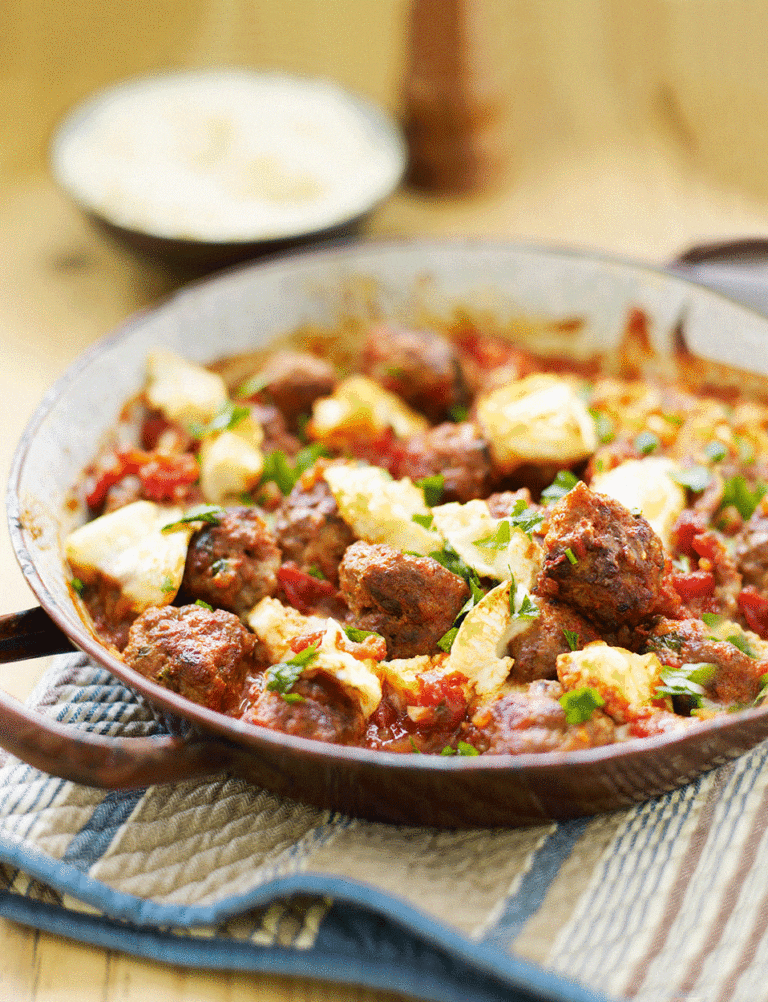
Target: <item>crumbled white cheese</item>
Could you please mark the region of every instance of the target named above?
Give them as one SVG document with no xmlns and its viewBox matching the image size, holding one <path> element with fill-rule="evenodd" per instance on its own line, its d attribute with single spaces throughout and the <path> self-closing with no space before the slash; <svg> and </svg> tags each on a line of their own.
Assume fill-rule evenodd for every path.
<svg viewBox="0 0 768 1002">
<path fill-rule="evenodd" d="M 428 428 L 428 420 L 413 410 L 399 397 L 365 376 L 358 375 L 344 379 L 336 387 L 331 395 L 319 399 L 314 403 L 311 418 L 307 426 L 307 434 L 313 439 L 330 443 L 343 442 L 350 437 L 358 438 L 362 436 L 375 438 L 391 428 L 397 437 L 406 438 Z"/>
<path fill-rule="evenodd" d="M 203 438 L 200 450 L 200 486 L 204 499 L 209 503 L 218 504 L 250 490 L 260 479 L 264 465 L 264 457 L 260 449 L 255 447 L 235 430 L 228 430 Z"/>
<path fill-rule="evenodd" d="M 682 486 L 672 479 L 671 474 L 676 468 L 676 463 L 665 457 L 646 457 L 626 461 L 613 469 L 594 475 L 590 485 L 592 490 L 609 496 L 618 501 L 630 510 L 639 509 L 659 537 L 666 548 L 670 547 L 672 528 L 686 505 L 686 493 Z"/>
<path fill-rule="evenodd" d="M 541 566 L 541 547 L 519 528 L 508 523 L 508 542 L 482 545 L 483 540 L 498 540 L 506 520 L 493 518 L 484 500 L 471 500 L 465 504 L 453 502 L 431 508 L 434 527 L 453 548 L 467 565 L 474 569 L 479 576 L 502 580 L 512 577 L 527 590 L 531 588 Z"/>
<path fill-rule="evenodd" d="M 393 480 L 386 471 L 373 466 L 331 465 L 322 472 L 333 495 L 342 517 L 358 538 L 370 543 L 386 543 L 401 550 L 427 554 L 442 547 L 440 535 L 412 520 L 414 515 L 428 518 L 430 514 L 422 491 L 407 478 Z"/>
<path fill-rule="evenodd" d="M 569 465 L 587 458 L 598 447 L 595 423 L 586 406 L 568 381 L 549 374 L 535 374 L 507 384 L 480 396 L 477 402 L 477 419 L 488 441 L 493 460 L 502 471 L 510 472 L 524 463 Z"/>
<path fill-rule="evenodd" d="M 589 644 L 581 650 L 560 654 L 557 659 L 557 671 L 559 679 L 566 690 L 574 690 L 584 687 L 594 688 L 605 701 L 604 711 L 618 723 L 625 723 L 647 713 L 656 697 L 655 690 L 661 683 L 662 666 L 656 654 L 652 653 L 640 655 L 625 649 L 611 646 L 600 639 Z"/>
<path fill-rule="evenodd" d="M 289 656 L 290 646 L 293 639 L 299 636 L 320 632 L 326 628 L 326 619 L 318 616 L 305 616 L 293 607 L 287 606 L 275 598 L 266 597 L 256 604 L 245 617 L 247 624 L 263 645 L 266 659 L 272 664 L 277 664 Z"/>
<path fill-rule="evenodd" d="M 167 419 L 177 422 L 187 427 L 195 425 L 207 425 L 228 403 L 227 389 L 222 377 L 169 351 L 157 350 L 150 353 L 147 360 L 147 380 L 145 392 L 148 403 L 162 412 Z"/>
<path fill-rule="evenodd" d="M 178 525 L 164 533 L 164 527 L 177 523 L 184 513 L 180 507 L 162 506 L 149 501 L 141 500 L 103 515 L 77 528 L 66 537 L 64 547 L 67 559 L 75 574 L 87 584 L 102 576 L 117 583 L 131 610 L 138 613 L 151 606 L 163 606 L 172 601 L 181 585 L 189 540 L 196 527 L 193 523 Z"/>
</svg>

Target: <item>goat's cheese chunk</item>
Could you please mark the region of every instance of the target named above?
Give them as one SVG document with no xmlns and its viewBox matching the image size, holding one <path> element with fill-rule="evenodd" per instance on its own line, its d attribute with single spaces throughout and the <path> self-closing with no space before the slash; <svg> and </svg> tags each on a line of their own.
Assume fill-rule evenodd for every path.
<svg viewBox="0 0 768 1002">
<path fill-rule="evenodd" d="M 686 496 L 684 488 L 670 477 L 677 465 L 667 457 L 651 457 L 629 460 L 612 469 L 594 476 L 590 485 L 592 490 L 605 494 L 618 501 L 630 510 L 639 509 L 666 547 L 670 547 L 672 528 L 686 505 Z"/>
<path fill-rule="evenodd" d="M 412 409 L 399 397 L 366 376 L 352 376 L 341 381 L 330 396 L 321 398 L 315 402 L 310 420 L 307 426 L 307 433 L 311 438 L 328 443 L 343 443 L 351 437 L 376 437 L 391 429 L 398 438 L 406 438 L 426 429 L 429 425 L 425 417 Z"/>
<path fill-rule="evenodd" d="M 467 677 L 477 696 L 486 696 L 501 689 L 514 664 L 514 659 L 505 653 L 510 640 L 529 629 L 534 621 L 530 618 L 513 616 L 510 601 L 511 582 L 507 580 L 498 585 L 490 591 L 469 611 L 459 627 L 445 665 L 446 672 L 458 671 Z M 525 590 L 518 587 L 514 598 L 515 608 L 519 608 Z"/>
<path fill-rule="evenodd" d="M 622 648 L 609 646 L 605 641 L 599 640 L 588 644 L 581 650 L 560 654 L 557 659 L 557 673 L 561 683 L 567 691 L 587 687 L 595 689 L 606 702 L 602 709 L 618 723 L 625 723 L 648 714 L 654 707 L 664 707 L 665 700 L 654 693 L 661 682 L 662 665 L 655 653 L 641 655 Z"/>
<path fill-rule="evenodd" d="M 100 577 L 116 582 L 131 611 L 139 613 L 151 606 L 163 606 L 172 601 L 179 589 L 183 575 L 189 540 L 196 527 L 192 524 L 175 524 L 185 515 L 181 507 L 163 506 L 142 499 L 101 516 L 72 531 L 66 539 L 64 546 L 67 559 L 75 574 L 86 583 L 93 583 Z"/>
<path fill-rule="evenodd" d="M 234 429 L 207 436 L 202 441 L 200 451 L 200 486 L 204 499 L 209 503 L 217 504 L 248 491 L 259 481 L 264 467 L 264 456 L 258 446 L 263 436 L 252 432 L 250 425 L 256 423 L 248 421 L 248 426 L 241 431 L 238 426 Z"/>
<path fill-rule="evenodd" d="M 245 618 L 247 624 L 263 645 L 265 658 L 272 664 L 276 664 L 290 657 L 290 644 L 298 636 L 321 632 L 326 628 L 326 618 L 316 616 L 306 616 L 294 608 L 285 605 L 276 598 L 265 597 L 252 608 Z"/>
<path fill-rule="evenodd" d="M 186 427 L 207 424 L 228 404 L 228 392 L 222 377 L 201 366 L 186 360 L 172 352 L 157 350 L 149 355 L 147 363 L 147 379 L 145 395 L 149 405 L 161 411 L 165 417 Z"/>
<path fill-rule="evenodd" d="M 376 671 L 377 663 L 374 659 L 359 659 L 344 649 L 344 635 L 341 625 L 333 619 L 327 619 L 323 636 L 315 655 L 302 671 L 302 677 L 312 677 L 320 673 L 334 677 L 348 694 L 358 702 L 365 717 L 369 718 L 381 702 L 382 694 L 381 683 Z"/>
<path fill-rule="evenodd" d="M 453 502 L 434 507 L 432 511 L 434 527 L 453 548 L 467 565 L 476 571 L 479 576 L 488 577 L 500 581 L 512 577 L 527 590 L 531 589 L 541 566 L 542 554 L 541 547 L 523 531 L 505 519 L 493 518 L 484 500 L 471 500 L 464 504 Z"/>
<path fill-rule="evenodd" d="M 358 538 L 370 543 L 386 543 L 401 550 L 414 552 L 424 555 L 441 548 L 443 539 L 436 532 L 413 520 L 414 515 L 429 521 L 431 511 L 426 504 L 423 492 L 407 478 L 394 481 L 387 472 L 377 467 L 369 466 L 336 465 L 325 468 L 323 475 L 333 495 L 342 517 Z"/>
<path fill-rule="evenodd" d="M 567 466 L 585 459 L 593 453 L 598 444 L 595 423 L 584 403 L 569 382 L 551 374 L 534 374 L 502 386 L 480 397 L 477 403 L 477 419 L 488 441 L 494 463 L 502 472 L 510 472 L 523 464 L 558 464 Z"/>
</svg>

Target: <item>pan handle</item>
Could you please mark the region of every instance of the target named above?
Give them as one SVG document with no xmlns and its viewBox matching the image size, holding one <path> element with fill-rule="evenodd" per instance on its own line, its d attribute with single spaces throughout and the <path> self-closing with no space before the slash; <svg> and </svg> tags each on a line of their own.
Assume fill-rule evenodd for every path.
<svg viewBox="0 0 768 1002">
<path fill-rule="evenodd" d="M 134 789 L 167 782 L 176 782 L 212 774 L 229 768 L 237 754 L 234 746 L 220 738 L 180 738 L 175 736 L 118 738 L 94 734 L 56 721 L 27 707 L 0 689 L 0 746 L 25 762 L 47 773 L 82 784 L 109 789 Z M 40 607 L 18 613 L 0 616 L 0 664 L 71 651 L 76 649 Z"/>
</svg>

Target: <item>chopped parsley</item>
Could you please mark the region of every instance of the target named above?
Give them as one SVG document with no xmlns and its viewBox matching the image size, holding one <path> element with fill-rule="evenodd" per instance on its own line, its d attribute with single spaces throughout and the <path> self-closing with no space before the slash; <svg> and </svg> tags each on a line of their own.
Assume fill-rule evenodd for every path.
<svg viewBox="0 0 768 1002">
<path fill-rule="evenodd" d="M 466 405 L 456 404 L 449 408 L 448 415 L 454 423 L 460 423 L 466 420 L 469 413 L 469 409 Z"/>
<path fill-rule="evenodd" d="M 277 692 L 284 696 L 289 693 L 293 686 L 299 678 L 304 668 L 313 661 L 317 654 L 319 641 L 315 641 L 289 659 L 269 667 L 265 673 L 266 686 L 267 690 Z"/>
<path fill-rule="evenodd" d="M 230 562 L 228 558 L 224 557 L 216 560 L 211 564 L 210 569 L 211 575 L 214 577 L 226 572 L 229 568 Z"/>
<path fill-rule="evenodd" d="M 721 462 L 728 454 L 728 449 L 723 443 L 716 440 L 713 440 L 706 445 L 704 449 L 705 453 L 712 462 Z"/>
<path fill-rule="evenodd" d="M 760 687 L 752 705 L 755 706 L 762 702 L 762 701 L 768 694 L 768 674 L 765 674 L 760 677 L 759 682 Z"/>
<path fill-rule="evenodd" d="M 589 412 L 593 419 L 595 424 L 596 435 L 600 444 L 606 444 L 612 442 L 615 436 L 614 424 L 610 417 L 595 408 L 590 408 Z"/>
<path fill-rule="evenodd" d="M 737 475 L 725 481 L 723 495 L 719 510 L 732 506 L 736 508 L 742 518 L 746 521 L 751 517 L 760 502 L 768 490 L 768 485 L 761 483 L 756 484 L 754 488 L 750 487 L 746 479 L 741 475 Z"/>
<path fill-rule="evenodd" d="M 160 587 L 161 592 L 167 594 L 173 591 L 175 587 L 174 582 L 170 576 L 166 575 L 163 580 Z"/>
<path fill-rule="evenodd" d="M 412 516 L 412 521 L 417 524 L 428 530 L 432 528 L 434 517 L 431 513 L 427 514 L 421 514 L 417 513 Z"/>
<path fill-rule="evenodd" d="M 705 696 L 705 686 L 715 675 L 717 668 L 714 664 L 708 663 L 683 664 L 680 668 L 673 668 L 669 666 L 663 666 L 661 674 L 662 684 L 655 689 L 657 695 L 682 696 L 690 699 L 694 707 L 700 707 Z"/>
<path fill-rule="evenodd" d="M 206 424 L 194 423 L 187 428 L 189 432 L 195 439 L 201 439 L 209 435 L 232 429 L 250 415 L 250 408 L 245 405 L 238 405 L 228 400 L 216 415 Z"/>
<path fill-rule="evenodd" d="M 437 646 L 446 653 L 450 652 L 453 643 L 458 632 L 459 626 L 452 626 L 437 642 Z"/>
<path fill-rule="evenodd" d="M 507 519 L 512 526 L 520 529 L 530 537 L 533 531 L 539 528 L 544 520 L 544 515 L 540 512 L 532 508 L 528 508 L 524 499 L 518 499 L 511 514 Z"/>
<path fill-rule="evenodd" d="M 589 721 L 595 710 L 604 705 L 605 701 L 598 691 L 592 687 L 587 686 L 564 693 L 559 699 L 559 702 L 564 711 L 567 724 L 576 725 Z"/>
<path fill-rule="evenodd" d="M 511 538 L 510 520 L 504 519 L 499 522 L 497 527 L 493 533 L 480 539 L 474 540 L 473 545 L 488 549 L 493 549 L 500 550 L 504 549 L 509 545 Z"/>
<path fill-rule="evenodd" d="M 519 608 L 515 609 L 516 593 L 517 589 L 514 576 L 511 576 L 510 581 L 509 603 L 511 619 L 529 620 L 537 618 L 540 614 L 540 610 L 535 604 L 528 593 L 524 592 L 522 600 Z"/>
<path fill-rule="evenodd" d="M 225 513 L 224 509 L 220 506 L 214 505 L 204 505 L 192 509 L 183 517 L 162 527 L 161 532 L 165 533 L 176 529 L 184 525 L 200 522 L 215 526 L 219 525 L 222 517 Z"/>
<path fill-rule="evenodd" d="M 322 456 L 327 454 L 325 446 L 320 443 L 314 443 L 301 449 L 291 461 L 284 452 L 278 450 L 268 453 L 265 457 L 261 483 L 274 482 L 284 496 L 289 494 L 302 474 L 308 469 Z"/>
<path fill-rule="evenodd" d="M 196 599 L 195 605 L 200 607 L 208 611 L 214 611 L 212 605 L 208 603 L 201 599 Z"/>
<path fill-rule="evenodd" d="M 234 392 L 234 396 L 239 399 L 249 398 L 257 395 L 265 389 L 269 382 L 262 373 L 256 373 L 240 384 Z"/>
<path fill-rule="evenodd" d="M 696 493 L 699 493 L 705 490 L 712 480 L 712 474 L 708 468 L 700 465 L 695 465 L 688 468 L 679 468 L 670 472 L 671 478 L 680 485 Z"/>
<path fill-rule="evenodd" d="M 345 634 L 351 641 L 359 643 L 364 641 L 367 637 L 381 637 L 381 634 L 374 631 L 365 630 L 350 626 L 343 628 Z"/>
<path fill-rule="evenodd" d="M 452 756 L 456 755 L 469 757 L 479 755 L 478 750 L 472 745 L 463 741 L 458 741 L 455 749 L 450 746 L 447 746 L 442 749 L 440 753 L 443 756 Z"/>
<path fill-rule="evenodd" d="M 658 449 L 661 443 L 659 437 L 654 433 L 650 431 L 642 431 L 636 435 L 633 445 L 636 450 L 643 455 L 649 455 Z"/>
<path fill-rule="evenodd" d="M 661 635 L 649 637 L 647 642 L 649 647 L 655 650 L 666 649 L 676 652 L 680 652 L 684 643 L 684 638 L 674 632 Z"/>
<path fill-rule="evenodd" d="M 425 477 L 415 481 L 415 485 L 422 490 L 426 503 L 430 508 L 440 503 L 444 489 L 444 474 L 436 474 L 434 475 Z"/>
<path fill-rule="evenodd" d="M 580 635 L 575 631 L 573 631 L 563 628 L 562 632 L 571 651 L 575 651 L 579 648 L 580 640 Z"/>
<path fill-rule="evenodd" d="M 753 658 L 757 657 L 756 653 L 752 650 L 746 638 L 743 634 L 733 634 L 726 637 L 726 640 L 746 655 Z"/>
<path fill-rule="evenodd" d="M 311 564 L 307 569 L 307 572 L 309 575 L 317 580 L 324 581 L 326 580 L 326 576 L 320 567 L 315 564 Z"/>
<path fill-rule="evenodd" d="M 578 559 L 569 546 L 565 551 L 565 555 L 571 565 L 575 565 L 578 563 Z"/>
<path fill-rule="evenodd" d="M 716 613 L 702 612 L 701 617 L 702 621 L 711 629 L 717 629 L 723 622 L 725 618 L 721 615 Z"/>
<path fill-rule="evenodd" d="M 78 595 L 82 595 L 84 590 L 84 583 L 80 578 L 76 577 L 72 577 L 70 582 L 73 589 Z"/>
<path fill-rule="evenodd" d="M 570 470 L 560 470 L 551 484 L 541 492 L 541 501 L 548 504 L 559 500 L 563 497 L 579 482 L 579 478 Z"/>
</svg>

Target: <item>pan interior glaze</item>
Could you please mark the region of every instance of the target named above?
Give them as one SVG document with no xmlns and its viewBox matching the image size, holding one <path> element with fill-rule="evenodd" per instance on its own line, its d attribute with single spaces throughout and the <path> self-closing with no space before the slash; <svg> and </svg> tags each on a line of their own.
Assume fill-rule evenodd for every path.
<svg viewBox="0 0 768 1002">
<path fill-rule="evenodd" d="M 529 824 L 548 818 L 568 818 L 624 806 L 686 783 L 703 771 L 743 752 L 768 735 L 768 709 L 749 710 L 712 720 L 681 735 L 667 735 L 580 752 L 469 758 L 391 754 L 324 744 L 268 731 L 209 711 L 141 677 L 95 639 L 76 606 L 62 559 L 61 540 L 84 516 L 68 503 L 71 488 L 118 416 L 122 403 L 142 386 L 146 354 L 160 345 L 201 363 L 258 349 L 290 334 L 311 329 L 338 330 L 346 336 L 375 317 L 450 319 L 459 311 L 491 319 L 498 330 L 515 330 L 523 319 L 542 328 L 568 317 L 582 321 L 574 352 L 604 351 L 617 343 L 632 308 L 646 314 L 651 344 L 661 357 L 668 355 L 683 325 L 687 348 L 699 357 L 768 375 L 768 321 L 718 295 L 672 275 L 628 263 L 575 252 L 493 243 L 415 241 L 408 243 L 366 243 L 322 249 L 240 269 L 186 288 L 160 307 L 137 317 L 79 359 L 45 397 L 25 433 L 14 459 L 8 496 L 10 530 L 20 564 L 41 605 L 75 644 L 159 707 L 226 741 L 225 767 L 279 793 L 377 820 L 457 826 Z"/>
</svg>

